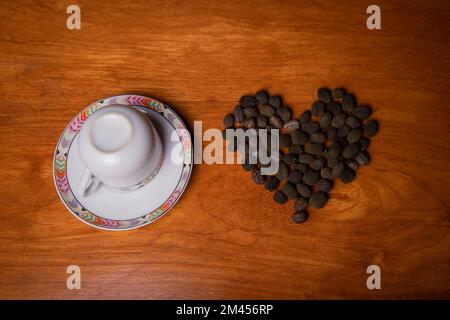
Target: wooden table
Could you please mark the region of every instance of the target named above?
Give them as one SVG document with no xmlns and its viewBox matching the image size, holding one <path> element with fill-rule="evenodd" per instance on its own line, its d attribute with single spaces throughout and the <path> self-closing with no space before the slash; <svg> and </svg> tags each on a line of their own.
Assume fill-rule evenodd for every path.
<svg viewBox="0 0 450 320">
<path fill-rule="evenodd" d="M 0 121 L 0 298 L 69 298 L 217 299 L 222 298 L 450 298 L 450 190 L 449 81 L 450 62 L 449 27 L 450 6 L 447 1 L 380 1 L 382 30 L 368 30 L 366 8 L 372 2 L 356 1 L 108 1 L 77 1 L 81 8 L 81 30 L 66 29 L 66 7 L 72 3 L 61 1 L 3 1 L 0 8 L 0 91 L 2 98 Z M 276 206 L 268 192 L 253 184 L 248 173 L 236 165 L 196 165 L 187 191 L 171 213 L 156 223 L 125 233 L 100 231 L 78 221 L 64 208 L 53 187 L 52 164 L 53 149 L 63 128 L 78 111 L 98 98 L 125 93 L 142 93 L 169 103 L 191 124 L 202 119 L 204 128 L 222 128 L 222 117 L 234 107 L 241 95 L 265 88 L 273 94 L 281 94 L 297 115 L 311 105 L 319 86 L 344 86 L 357 95 L 359 102 L 371 105 L 382 128 L 370 145 L 371 164 L 358 171 L 358 178 L 350 185 L 337 184 L 325 209 L 311 211 L 310 221 L 302 225 L 291 224 L 292 205 Z M 81 290 L 66 289 L 66 267 L 73 264 L 81 267 Z M 367 267 L 373 263 L 381 267 L 381 290 L 366 289 Z"/>
</svg>

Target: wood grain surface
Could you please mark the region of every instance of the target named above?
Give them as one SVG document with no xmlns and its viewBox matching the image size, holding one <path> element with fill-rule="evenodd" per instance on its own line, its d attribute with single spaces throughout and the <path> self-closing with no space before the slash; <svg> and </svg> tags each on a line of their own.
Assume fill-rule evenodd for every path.
<svg viewBox="0 0 450 320">
<path fill-rule="evenodd" d="M 450 6 L 448 1 L 376 1 L 381 8 L 382 30 L 367 30 L 366 23 L 368 1 L 173 1 L 167 0 L 75 1 L 81 8 L 81 30 L 66 29 L 66 9 L 73 1 L 2 1 L 0 8 L 0 298 L 99 299 L 152 299 L 287 298 L 291 299 L 380 298 L 450 298 L 450 227 L 449 164 Z M 240 96 L 263 88 L 282 96 L 297 116 L 311 105 L 319 86 L 343 86 L 356 94 L 359 102 L 371 105 L 382 128 L 369 148 L 373 163 L 358 171 L 357 179 L 350 185 L 337 184 L 325 209 L 311 211 L 310 221 L 299 226 L 291 223 L 292 204 L 276 205 L 267 191 L 253 184 L 248 173 L 238 165 L 196 165 L 186 193 L 168 216 L 146 227 L 126 232 L 99 231 L 80 222 L 67 211 L 56 194 L 52 178 L 52 156 L 60 133 L 70 119 L 85 106 L 102 97 L 127 93 L 140 93 L 155 97 L 173 106 L 192 127 L 195 120 L 203 120 L 203 128 L 222 128 L 222 117 L 235 106 Z M 373 263 L 381 267 L 382 290 L 368 290 L 366 268 Z M 66 267 L 73 264 L 81 267 L 81 290 L 66 289 Z"/>
</svg>

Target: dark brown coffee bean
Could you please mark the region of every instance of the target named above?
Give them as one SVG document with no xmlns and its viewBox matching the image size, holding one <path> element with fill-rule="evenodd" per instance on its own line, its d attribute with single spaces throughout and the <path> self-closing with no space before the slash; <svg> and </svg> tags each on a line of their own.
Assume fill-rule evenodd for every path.
<svg viewBox="0 0 450 320">
<path fill-rule="evenodd" d="M 325 166 L 325 159 L 321 157 L 321 158 L 314 159 L 310 164 L 311 169 L 319 171 Z"/>
<path fill-rule="evenodd" d="M 267 117 L 270 117 L 275 114 L 275 110 L 272 106 L 265 104 L 260 106 L 259 109 L 260 114 L 261 114 Z"/>
<path fill-rule="evenodd" d="M 345 169 L 339 177 L 340 180 L 344 183 L 350 183 L 354 180 L 356 176 L 354 171 L 349 168 L 345 168 Z"/>
<path fill-rule="evenodd" d="M 307 110 L 303 112 L 302 112 L 298 120 L 301 125 L 303 125 L 307 123 L 311 120 L 311 111 Z"/>
<path fill-rule="evenodd" d="M 342 160 L 343 159 L 337 158 L 328 158 L 327 161 L 327 166 L 331 169 L 333 169 L 337 167 Z"/>
<path fill-rule="evenodd" d="M 349 126 L 346 125 L 342 126 L 343 127 L 337 129 L 337 137 L 343 138 L 346 137 L 349 132 L 350 132 L 351 128 Z"/>
<path fill-rule="evenodd" d="M 276 129 L 273 125 L 269 123 L 266 127 L 266 129 L 271 130 L 272 129 Z"/>
<path fill-rule="evenodd" d="M 240 106 L 236 106 L 233 113 L 234 115 L 235 120 L 240 123 L 243 124 L 243 123 L 245 119 L 244 109 Z"/>
<path fill-rule="evenodd" d="M 356 143 L 361 138 L 362 134 L 362 130 L 359 128 L 353 128 L 355 129 L 351 129 L 347 136 L 347 140 L 349 144 Z"/>
<path fill-rule="evenodd" d="M 266 179 L 266 176 L 262 175 L 261 174 L 259 169 L 255 169 L 253 170 L 252 171 L 252 177 L 253 181 L 257 184 L 264 184 Z"/>
<path fill-rule="evenodd" d="M 273 191 L 275 191 L 278 187 L 280 183 L 280 180 L 274 176 L 268 176 L 265 182 L 265 189 L 272 192 Z"/>
<path fill-rule="evenodd" d="M 257 101 L 255 97 L 249 95 L 245 95 L 241 97 L 239 103 L 241 106 L 245 108 L 250 107 L 256 107 L 257 105 Z"/>
<path fill-rule="evenodd" d="M 312 193 L 312 189 L 307 185 L 303 183 L 300 183 L 296 185 L 297 189 L 297 190 L 300 195 L 301 196 L 305 198 L 309 198 L 310 197 Z"/>
<path fill-rule="evenodd" d="M 299 129 L 300 128 L 300 124 L 299 124 L 298 120 L 289 120 L 291 121 L 287 121 L 283 126 L 284 132 L 287 133 L 291 133 Z"/>
<path fill-rule="evenodd" d="M 327 111 L 331 113 L 334 116 L 338 114 L 343 112 L 342 106 L 338 103 L 334 102 L 331 102 L 326 105 L 326 107 Z"/>
<path fill-rule="evenodd" d="M 343 149 L 342 153 L 343 157 L 347 159 L 353 158 L 355 155 L 359 153 L 361 148 L 359 144 L 357 143 L 353 143 L 348 145 Z"/>
<path fill-rule="evenodd" d="M 343 104 L 342 102 L 343 110 L 348 113 L 352 113 L 356 107 L 356 101 L 355 97 L 351 94 L 346 94 L 343 99 Z"/>
<path fill-rule="evenodd" d="M 289 134 L 281 134 L 279 137 L 279 147 L 282 148 L 286 148 L 290 146 L 292 144 L 291 137 Z"/>
<path fill-rule="evenodd" d="M 369 120 L 363 127 L 364 133 L 367 137 L 372 137 L 378 132 L 379 126 L 377 121 L 373 120 Z"/>
<path fill-rule="evenodd" d="M 300 154 L 298 159 L 301 164 L 310 164 L 314 159 L 314 157 L 312 155 L 305 153 L 301 154 Z"/>
<path fill-rule="evenodd" d="M 332 169 L 330 168 L 326 167 L 322 169 L 321 170 L 320 174 L 322 178 L 329 180 L 333 180 L 334 178 L 334 177 L 332 173 Z"/>
<path fill-rule="evenodd" d="M 318 209 L 323 208 L 326 204 L 328 200 L 328 194 L 324 192 L 320 191 L 313 193 L 310 199 L 309 200 L 309 204 L 313 207 Z"/>
<path fill-rule="evenodd" d="M 264 129 L 265 129 L 269 121 L 267 117 L 262 115 L 258 115 L 256 119 L 256 123 L 259 128 Z"/>
<path fill-rule="evenodd" d="M 279 180 L 286 180 L 289 174 L 289 169 L 287 165 L 283 162 L 279 162 L 279 168 L 277 173 L 276 176 Z"/>
<path fill-rule="evenodd" d="M 324 146 L 322 144 L 314 143 L 306 143 L 304 147 L 305 152 L 312 155 L 316 155 L 317 156 L 322 154 L 324 150 Z"/>
<path fill-rule="evenodd" d="M 332 101 L 332 96 L 330 90 L 327 88 L 326 88 L 323 87 L 318 89 L 317 94 L 318 99 L 323 102 L 328 103 Z"/>
<path fill-rule="evenodd" d="M 288 151 L 289 153 L 298 154 L 298 155 L 303 153 L 304 151 L 302 146 L 300 145 L 299 145 L 293 144 L 295 145 L 291 145 L 288 149 Z"/>
<path fill-rule="evenodd" d="M 341 161 L 337 162 L 337 163 L 332 170 L 332 176 L 336 178 L 340 176 L 345 169 L 346 168 L 344 162 Z"/>
<path fill-rule="evenodd" d="M 292 114 L 289 108 L 285 107 L 281 107 L 277 109 L 276 108 L 276 112 L 284 122 L 291 120 Z"/>
<path fill-rule="evenodd" d="M 269 102 L 269 97 L 266 91 L 264 90 L 259 90 L 255 95 L 257 102 L 262 105 L 270 103 Z"/>
<path fill-rule="evenodd" d="M 279 190 L 275 192 L 273 196 L 274 201 L 278 203 L 279 204 L 283 204 L 287 202 L 288 201 L 288 197 L 280 190 Z"/>
<path fill-rule="evenodd" d="M 309 141 L 312 143 L 320 143 L 320 144 L 325 142 L 327 138 L 326 137 L 324 133 L 320 132 L 315 132 L 310 135 L 310 137 Z"/>
<path fill-rule="evenodd" d="M 332 95 L 333 99 L 342 99 L 346 93 L 345 89 L 343 88 L 337 88 L 332 91 Z"/>
<path fill-rule="evenodd" d="M 294 213 L 293 213 L 292 217 L 292 221 L 297 224 L 300 224 L 305 222 L 306 221 L 307 221 L 309 215 L 308 215 L 307 211 L 298 211 Z"/>
<path fill-rule="evenodd" d="M 345 124 L 351 128 L 356 128 L 361 126 L 361 122 L 360 121 L 357 117 L 353 116 L 349 116 L 347 119 Z"/>
<path fill-rule="evenodd" d="M 308 169 L 309 171 L 309 165 L 307 164 L 298 163 L 293 166 L 295 170 L 297 170 L 303 173 L 304 174 Z"/>
<path fill-rule="evenodd" d="M 358 119 L 363 120 L 367 119 L 371 114 L 372 112 L 371 108 L 368 106 L 359 106 L 353 111 L 353 115 L 357 117 Z"/>
<path fill-rule="evenodd" d="M 337 129 L 332 127 L 328 127 L 325 131 L 326 136 L 328 140 L 332 140 L 336 138 L 337 134 Z"/>
<path fill-rule="evenodd" d="M 295 200 L 294 205 L 294 210 L 299 211 L 301 211 L 307 209 L 309 202 L 307 198 L 299 197 L 299 198 Z"/>
<path fill-rule="evenodd" d="M 358 168 L 358 163 L 353 159 L 348 159 L 344 161 L 346 162 L 345 163 L 347 167 L 354 171 L 356 171 Z"/>
<path fill-rule="evenodd" d="M 370 161 L 368 154 L 364 152 L 359 152 L 354 158 L 358 165 L 363 166 L 363 165 L 367 165 Z"/>
<path fill-rule="evenodd" d="M 331 158 L 337 158 L 340 154 L 342 150 L 342 146 L 340 142 L 336 141 L 334 141 L 327 149 L 324 154 L 326 157 Z"/>
<path fill-rule="evenodd" d="M 223 122 L 226 128 L 233 128 L 234 126 L 234 118 L 233 114 L 229 113 L 231 114 L 228 114 L 224 117 Z"/>
<path fill-rule="evenodd" d="M 337 113 L 333 118 L 331 122 L 331 126 L 335 128 L 340 128 L 345 125 L 346 119 L 346 115 L 343 113 Z"/>
<path fill-rule="evenodd" d="M 244 113 L 246 117 L 250 118 L 254 118 L 258 116 L 259 114 L 259 112 L 257 108 L 255 107 L 248 107 L 244 109 Z"/>
<path fill-rule="evenodd" d="M 307 122 L 303 127 L 303 131 L 309 134 L 311 134 L 320 130 L 319 124 L 316 122 Z"/>
<path fill-rule="evenodd" d="M 273 96 L 269 98 L 269 104 L 273 107 L 277 109 L 283 106 L 283 102 L 281 96 Z"/>
<path fill-rule="evenodd" d="M 326 107 L 325 103 L 320 101 L 317 101 L 313 103 L 311 107 L 311 111 L 312 115 L 319 117 L 325 112 Z"/>
<path fill-rule="evenodd" d="M 306 144 L 309 140 L 309 136 L 304 132 L 299 130 L 297 130 L 291 133 L 291 135 L 292 143 L 298 145 L 302 145 Z"/>
<path fill-rule="evenodd" d="M 368 147 L 370 142 L 369 139 L 363 138 L 361 138 L 358 142 L 360 145 L 361 151 L 365 151 Z"/>
<path fill-rule="evenodd" d="M 316 183 L 315 187 L 317 191 L 321 191 L 327 193 L 329 193 L 333 187 L 333 182 L 327 179 L 321 179 Z"/>
<path fill-rule="evenodd" d="M 299 195 L 294 185 L 288 182 L 287 182 L 283 185 L 282 189 L 283 193 L 290 199 L 296 200 L 295 199 L 299 198 Z"/>
<path fill-rule="evenodd" d="M 293 165 L 297 160 L 297 155 L 291 153 L 287 153 L 289 154 L 284 155 L 282 159 L 288 166 Z"/>
<path fill-rule="evenodd" d="M 319 120 L 319 124 L 322 129 L 328 128 L 330 126 L 332 119 L 332 115 L 331 113 L 327 111 L 321 116 Z"/>
<path fill-rule="evenodd" d="M 303 173 L 301 171 L 297 170 L 293 170 L 289 175 L 288 177 L 288 181 L 296 185 L 297 184 L 301 182 L 303 177 Z"/>
<path fill-rule="evenodd" d="M 270 117 L 270 124 L 272 124 L 275 128 L 279 129 L 282 128 L 283 124 L 283 122 L 279 115 L 275 114 Z"/>
<path fill-rule="evenodd" d="M 305 173 L 302 180 L 306 185 L 313 186 L 317 183 L 320 178 L 319 172 L 314 170 L 309 170 L 305 172 Z"/>
<path fill-rule="evenodd" d="M 246 118 L 244 121 L 244 125 L 247 129 L 251 129 L 256 127 L 256 122 L 255 118 Z"/>
</svg>

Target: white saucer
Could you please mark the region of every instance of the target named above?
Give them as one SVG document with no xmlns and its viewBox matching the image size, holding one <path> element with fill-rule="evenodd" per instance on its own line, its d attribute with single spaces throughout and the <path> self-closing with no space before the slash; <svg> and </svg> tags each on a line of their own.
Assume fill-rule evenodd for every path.
<svg viewBox="0 0 450 320">
<path fill-rule="evenodd" d="M 64 130 L 58 142 L 55 152 L 53 170 L 55 186 L 61 199 L 69 211 L 78 218 L 92 226 L 103 229 L 114 230 L 125 230 L 139 227 L 152 222 L 159 218 L 169 211 L 178 200 L 186 187 L 191 174 L 193 161 L 192 143 L 190 134 L 183 122 L 170 107 L 148 97 L 133 95 L 123 95 L 104 99 L 90 105 L 77 115 Z M 118 192 L 102 187 L 88 197 L 81 197 L 77 187 L 85 167 L 78 152 L 78 132 L 87 118 L 95 111 L 113 104 L 134 106 L 147 114 L 159 132 L 164 148 L 164 158 L 161 168 L 156 176 L 148 183 L 138 190 L 129 192 Z"/>
</svg>

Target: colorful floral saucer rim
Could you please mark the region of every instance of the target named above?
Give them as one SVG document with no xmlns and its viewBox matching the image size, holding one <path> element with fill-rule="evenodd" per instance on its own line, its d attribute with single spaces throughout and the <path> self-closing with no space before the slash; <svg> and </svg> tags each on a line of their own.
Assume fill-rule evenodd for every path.
<svg viewBox="0 0 450 320">
<path fill-rule="evenodd" d="M 191 136 L 189 131 L 183 122 L 175 112 L 168 106 L 158 101 L 148 97 L 137 95 L 121 95 L 103 99 L 93 103 L 77 114 L 65 128 L 60 137 L 55 150 L 53 162 L 53 173 L 54 183 L 58 194 L 67 209 L 78 218 L 89 225 L 102 229 L 113 230 L 125 230 L 140 227 L 157 220 L 170 210 L 180 198 L 189 180 L 191 174 L 193 162 L 193 150 Z M 164 203 L 160 207 L 137 218 L 126 220 L 116 220 L 106 219 L 90 212 L 80 204 L 74 195 L 68 183 L 67 174 L 67 155 L 72 142 L 88 117 L 96 111 L 111 104 L 116 104 L 145 107 L 158 113 L 164 117 L 175 129 L 180 139 L 182 145 L 183 165 L 181 176 L 177 185 L 172 193 Z"/>
</svg>

